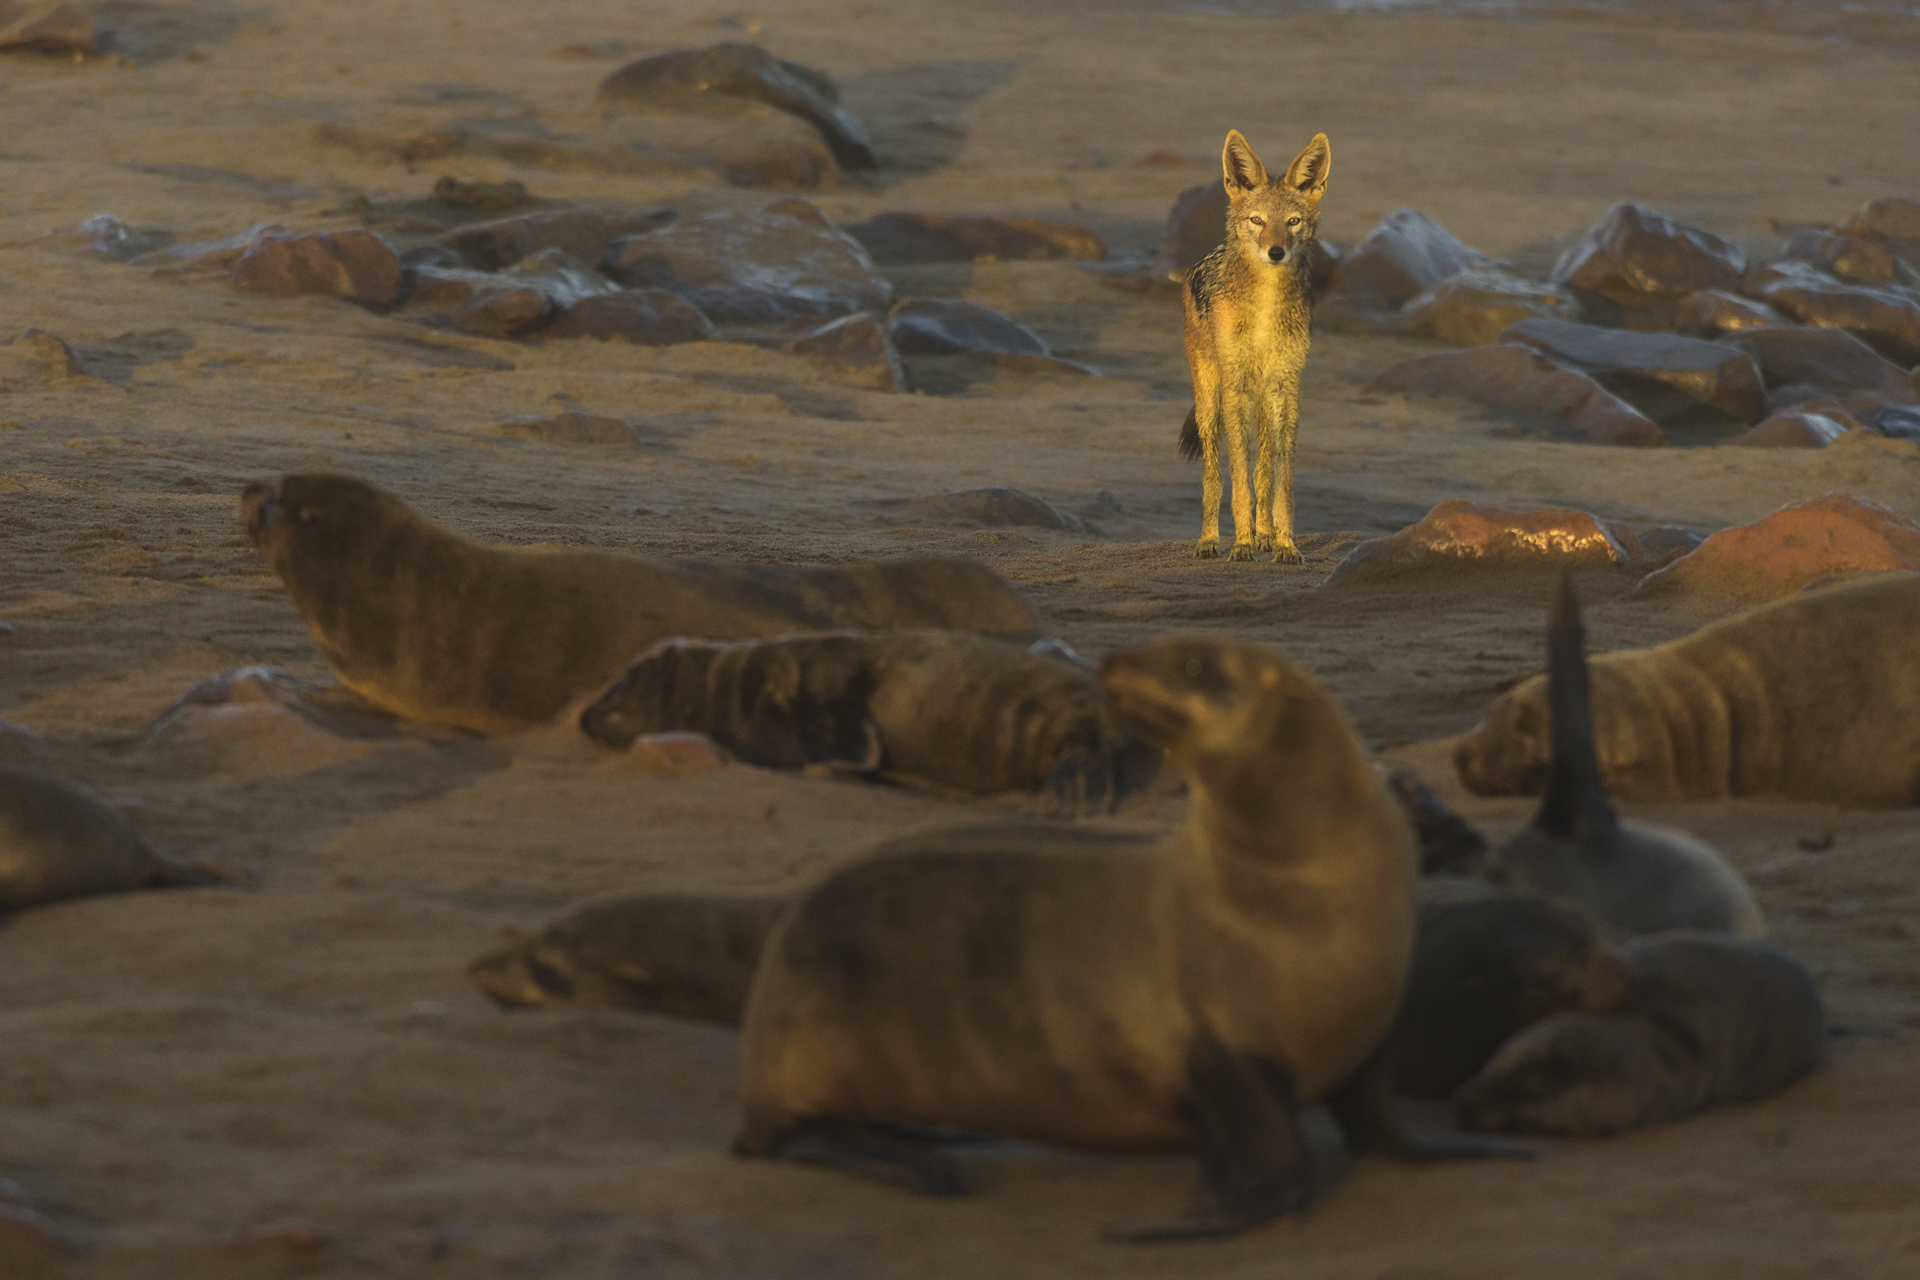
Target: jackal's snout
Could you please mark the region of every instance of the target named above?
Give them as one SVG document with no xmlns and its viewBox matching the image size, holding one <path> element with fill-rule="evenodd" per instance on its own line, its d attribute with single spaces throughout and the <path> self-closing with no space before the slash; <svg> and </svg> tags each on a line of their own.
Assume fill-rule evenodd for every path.
<svg viewBox="0 0 1920 1280">
<path fill-rule="evenodd" d="M 1267 248 L 1266 255 L 1269 261 L 1277 265 L 1283 264 L 1287 261 L 1289 254 L 1288 246 L 1277 244 Z"/>
</svg>

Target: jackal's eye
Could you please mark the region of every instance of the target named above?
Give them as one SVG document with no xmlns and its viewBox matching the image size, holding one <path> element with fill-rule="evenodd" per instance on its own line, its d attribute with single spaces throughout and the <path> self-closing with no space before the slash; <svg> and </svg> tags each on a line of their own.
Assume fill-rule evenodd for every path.
<svg viewBox="0 0 1920 1280">
<path fill-rule="evenodd" d="M 1290 216 L 1287 220 L 1287 225 L 1290 227 L 1298 226 L 1301 222 L 1301 217 L 1297 216 Z"/>
<path fill-rule="evenodd" d="M 1266 225 L 1265 219 L 1258 217 L 1250 217 L 1249 221 L 1252 226 L 1256 228 L 1264 228 Z"/>
</svg>

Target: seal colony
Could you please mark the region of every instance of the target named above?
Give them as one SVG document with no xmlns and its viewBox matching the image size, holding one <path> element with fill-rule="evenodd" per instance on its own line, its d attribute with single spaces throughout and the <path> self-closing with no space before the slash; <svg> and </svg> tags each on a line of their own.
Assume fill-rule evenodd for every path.
<svg viewBox="0 0 1920 1280">
<path fill-rule="evenodd" d="M 1634 801 L 1708 800 L 1760 795 L 1858 807 L 1910 807 L 1920 802 L 1920 663 L 1913 662 L 1913 637 L 1920 628 L 1920 575 L 1902 575 L 1811 591 L 1705 627 L 1692 635 L 1654 648 L 1605 655 L 1591 662 L 1593 731 L 1599 775 L 1613 794 Z M 1482 796 L 1538 793 L 1551 756 L 1548 681 L 1536 676 L 1502 695 L 1458 748 L 1455 765 L 1466 788 Z"/>
<path fill-rule="evenodd" d="M 1496 850 L 1485 872 L 1493 881 L 1574 900 L 1591 913 L 1613 940 L 1623 940 L 1673 929 L 1695 929 L 1757 938 L 1764 930 L 1761 914 L 1746 883 L 1716 850 L 1682 831 L 1619 819 L 1607 794 L 1596 757 L 1582 623 L 1570 574 L 1562 574 L 1555 589 L 1548 638 L 1549 655 L 1548 690 L 1551 752 L 1546 790 L 1531 823 Z"/>
<path fill-rule="evenodd" d="M 1108 702 L 1092 670 L 1047 648 L 952 631 L 914 630 L 870 635 L 843 633 L 792 635 L 773 642 L 666 640 L 649 651 L 579 717 L 583 732 L 605 745 L 623 749 L 639 735 L 682 730 L 702 733 L 746 763 L 786 769 L 822 766 L 982 795 L 1043 791 L 1074 801 L 1112 799 L 1153 777 L 1159 755 L 1130 732 Z"/>
<path fill-rule="evenodd" d="M 649 645 L 670 636 L 773 637 L 801 629 L 938 627 L 1031 639 L 1034 624 L 1028 608 L 998 576 L 969 560 L 923 559 L 806 569 L 655 561 L 590 551 L 540 552 L 481 546 L 435 524 L 390 494 L 348 476 L 306 472 L 247 486 L 241 508 L 249 540 L 285 584 L 319 651 L 344 685 L 377 707 L 403 717 L 491 734 L 514 732 L 548 722 L 572 701 L 603 688 Z"/>
</svg>

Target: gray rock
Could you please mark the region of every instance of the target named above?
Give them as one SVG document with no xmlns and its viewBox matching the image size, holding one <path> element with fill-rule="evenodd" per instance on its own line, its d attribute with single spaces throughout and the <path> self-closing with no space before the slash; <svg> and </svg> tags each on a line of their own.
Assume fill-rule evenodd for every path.
<svg viewBox="0 0 1920 1280">
<path fill-rule="evenodd" d="M 1796 409 L 1771 415 L 1747 432 L 1726 442 L 1732 446 L 1774 448 L 1824 448 L 1846 432 L 1847 426 L 1834 418 L 1804 410 Z"/>
<path fill-rule="evenodd" d="M 1693 292 L 1680 299 L 1673 309 L 1673 325 L 1676 331 L 1698 337 L 1715 338 L 1732 331 L 1788 323 L 1784 317 L 1763 303 L 1720 290 L 1706 289 Z"/>
<path fill-rule="evenodd" d="M 1420 294 L 1465 271 L 1490 265 L 1487 256 L 1467 247 L 1437 222 L 1417 211 L 1403 208 L 1390 214 L 1343 257 L 1330 294 L 1316 306 L 1315 322 L 1336 331 L 1367 332 L 1399 332 L 1399 310 Z"/>
<path fill-rule="evenodd" d="M 904 355 L 949 355 L 970 352 L 999 352 L 1007 354 L 1049 356 L 1047 344 L 1025 326 L 980 304 L 954 299 L 902 300 L 888 314 L 887 329 L 897 349 Z"/>
<path fill-rule="evenodd" d="M 590 210 L 566 209 L 539 212 L 461 227 L 444 235 L 439 242 L 458 254 L 467 265 L 479 271 L 500 271 L 546 249 L 560 249 L 580 263 L 596 267 L 605 257 L 611 235 L 606 217 Z"/>
<path fill-rule="evenodd" d="M 1069 260 L 1099 262 L 1106 260 L 1106 246 L 1094 232 L 1072 225 L 1017 218 L 966 217 L 890 212 L 844 227 L 846 233 L 862 244 L 877 264 L 907 264 L 960 261 Z"/>
<path fill-rule="evenodd" d="M 92 57 L 101 52 L 105 38 L 84 10 L 63 0 L 33 6 L 0 29 L 0 50 L 35 52 L 56 57 L 70 57 L 76 60 Z"/>
<path fill-rule="evenodd" d="M 601 81 L 595 100 L 606 105 L 646 112 L 700 111 L 710 109 L 714 98 L 740 98 L 764 103 L 805 120 L 818 131 L 840 166 L 851 170 L 874 169 L 878 163 L 860 122 L 840 104 L 838 88 L 826 74 L 776 58 L 758 45 L 730 42 L 699 49 L 673 51 L 632 62 Z"/>
<path fill-rule="evenodd" d="M 30 327 L 0 346 L 0 390 L 15 391 L 40 387 L 47 383 L 83 376 L 83 372 L 70 345 L 58 336 L 38 327 Z"/>
<path fill-rule="evenodd" d="M 488 337 L 514 337 L 534 331 L 551 319 L 556 309 L 552 300 L 541 290 L 528 286 L 489 285 L 478 289 L 449 315 L 451 324 L 460 331 Z"/>
<path fill-rule="evenodd" d="M 1450 278 L 1408 301 L 1399 312 L 1404 332 L 1411 336 L 1428 336 L 1453 347 L 1491 344 L 1512 325 L 1530 318 L 1578 320 L 1582 314 L 1578 303 L 1567 290 L 1529 282 L 1496 265 L 1471 269 Z"/>
<path fill-rule="evenodd" d="M 1681 298 L 1704 288 L 1738 292 L 1745 268 L 1744 254 L 1728 240 L 1702 229 L 1687 226 L 1629 202 L 1616 204 L 1558 259 L 1551 275 L 1552 282 L 1627 310 L 1669 307 Z M 1599 309 L 1582 296 L 1590 311 Z"/>
<path fill-rule="evenodd" d="M 1562 365 L 1587 373 L 1608 390 L 1664 426 L 1684 424 L 1751 426 L 1765 414 L 1765 391 L 1759 371 L 1751 357 L 1736 347 L 1670 334 L 1633 333 L 1550 319 L 1529 319 L 1503 332 L 1500 340 L 1541 350 Z"/>
<path fill-rule="evenodd" d="M 1503 343 L 1419 357 L 1391 367 L 1368 384 L 1369 389 L 1456 395 L 1510 414 L 1526 424 L 1537 425 L 1562 438 L 1594 443 L 1645 447 L 1665 444 L 1659 425 L 1612 394 L 1589 375 L 1566 368 L 1524 346 Z"/>
<path fill-rule="evenodd" d="M 1902 366 L 1920 363 L 1920 293 L 1901 292 L 1896 285 L 1878 288 L 1841 282 L 1805 262 L 1787 260 L 1770 264 L 1749 276 L 1746 286 L 1747 292 L 1799 324 L 1846 330 Z"/>
<path fill-rule="evenodd" d="M 661 289 L 677 295 L 720 323 L 769 324 L 801 316 L 832 317 L 859 311 L 883 311 L 891 301 L 891 289 L 860 245 L 842 232 L 774 207 L 755 213 L 712 213 L 616 242 L 604 266 L 608 274 L 627 287 Z"/>
<path fill-rule="evenodd" d="M 1909 267 L 1920 268 L 1920 202 L 1898 198 L 1882 198 L 1869 201 L 1833 229 L 1838 235 L 1865 240 L 1904 260 Z"/>
<path fill-rule="evenodd" d="M 900 356 L 887 331 L 873 315 L 863 312 L 833 320 L 800 319 L 791 321 L 774 332 L 754 340 L 757 344 L 801 356 L 840 382 L 867 390 L 905 392 L 911 385 Z"/>
<path fill-rule="evenodd" d="M 582 297 L 563 306 L 542 333 L 551 338 L 592 338 L 603 342 L 618 340 L 640 345 L 661 346 L 713 338 L 714 326 L 698 309 L 671 294 L 656 290 L 624 290 L 612 293 Z"/>
<path fill-rule="evenodd" d="M 1906 370 L 1882 357 L 1858 337 L 1839 329 L 1790 326 L 1754 328 L 1727 334 L 1724 343 L 1747 351 L 1756 362 L 1769 390 L 1801 384 L 1824 396 L 1857 391 L 1868 391 L 1888 403 L 1920 403 L 1920 398 Z"/>
<path fill-rule="evenodd" d="M 401 297 L 402 274 L 398 257 L 378 236 L 357 227 L 339 232 L 269 233 L 258 238 L 243 251 L 233 264 L 231 281 L 241 293 L 280 298 L 319 294 L 378 308 L 392 307 Z"/>
<path fill-rule="evenodd" d="M 1780 255 L 1780 259 L 1804 262 L 1849 282 L 1871 285 L 1893 283 L 1912 285 L 1920 282 L 1920 277 L 1894 253 L 1876 241 L 1812 228 L 1800 228 L 1790 236 Z"/>
</svg>

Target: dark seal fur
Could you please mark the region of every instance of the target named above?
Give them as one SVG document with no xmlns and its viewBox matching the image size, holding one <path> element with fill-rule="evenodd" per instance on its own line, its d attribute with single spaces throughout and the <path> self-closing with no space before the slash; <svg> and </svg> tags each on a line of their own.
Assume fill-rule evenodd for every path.
<svg viewBox="0 0 1920 1280">
<path fill-rule="evenodd" d="M 1478 1130 L 1596 1137 L 1680 1119 L 1714 1106 L 1757 1101 L 1772 1096 L 1814 1070 L 1822 1055 L 1827 1026 L 1817 986 L 1804 964 L 1777 946 L 1758 941 L 1675 934 L 1629 944 L 1623 951 L 1636 976 L 1627 1008 L 1613 1015 L 1565 1014 L 1538 1023 L 1509 1042 L 1454 1096 L 1455 1113 L 1463 1125 Z"/>
<path fill-rule="evenodd" d="M 1046 791 L 1074 801 L 1111 799 L 1153 777 L 1159 754 L 1132 734 L 1111 706 L 1092 671 L 1075 662 L 1002 639 L 948 631 L 914 630 L 897 632 L 801 634 L 766 642 L 666 641 L 652 648 L 579 718 L 583 732 L 603 744 L 624 749 L 637 735 L 673 731 L 701 732 L 746 763 L 788 769 L 824 764 L 981 795 Z"/>
<path fill-rule="evenodd" d="M 148 888 L 220 883 L 229 878 L 212 868 L 177 865 L 155 854 L 123 815 L 76 789 L 29 771 L 0 768 L 0 911 L 20 910 L 70 898 Z"/>
<path fill-rule="evenodd" d="M 487 733 L 511 732 L 549 721 L 571 702 L 606 686 L 650 644 L 670 636 L 773 637 L 796 630 L 850 627 L 871 630 L 941 627 L 1031 638 L 1032 615 L 1007 584 L 982 566 L 964 560 L 929 559 L 802 569 L 653 561 L 591 551 L 539 552 L 479 545 L 435 524 L 389 494 L 350 476 L 310 473 L 247 486 L 241 504 L 249 538 L 285 584 L 320 652 L 346 687 L 394 715 Z"/>
<path fill-rule="evenodd" d="M 1531 823 L 1496 850 L 1485 873 L 1494 881 L 1574 900 L 1595 917 L 1611 938 L 1622 940 L 1674 929 L 1696 929 L 1757 938 L 1764 930 L 1761 913 L 1744 879 L 1716 850 L 1685 832 L 1619 819 L 1602 780 L 1594 738 L 1582 623 L 1570 576 L 1562 574 L 1556 589 L 1549 632 L 1548 696 L 1552 746 L 1546 790 Z"/>
<path fill-rule="evenodd" d="M 961 1170 L 939 1152 L 901 1136 L 897 1126 L 954 1127 L 1106 1152 L 1195 1150 L 1200 1173 L 1194 1214 L 1174 1222 L 1115 1233 L 1134 1240 L 1227 1233 L 1304 1205 L 1312 1180 L 1298 1109 L 1325 1097 L 1355 1148 L 1419 1158 L 1513 1153 L 1511 1149 L 1409 1134 L 1392 1117 L 1383 1049 L 1414 947 L 1416 852 L 1405 820 L 1334 699 L 1297 665 L 1267 646 L 1184 637 L 1109 656 L 1101 678 L 1117 709 L 1188 778 L 1187 822 L 1167 837 L 1032 824 L 919 835 L 892 841 L 803 894 L 769 937 L 745 1009 L 739 1154 L 823 1163 L 931 1193 L 963 1192 Z"/>
</svg>

